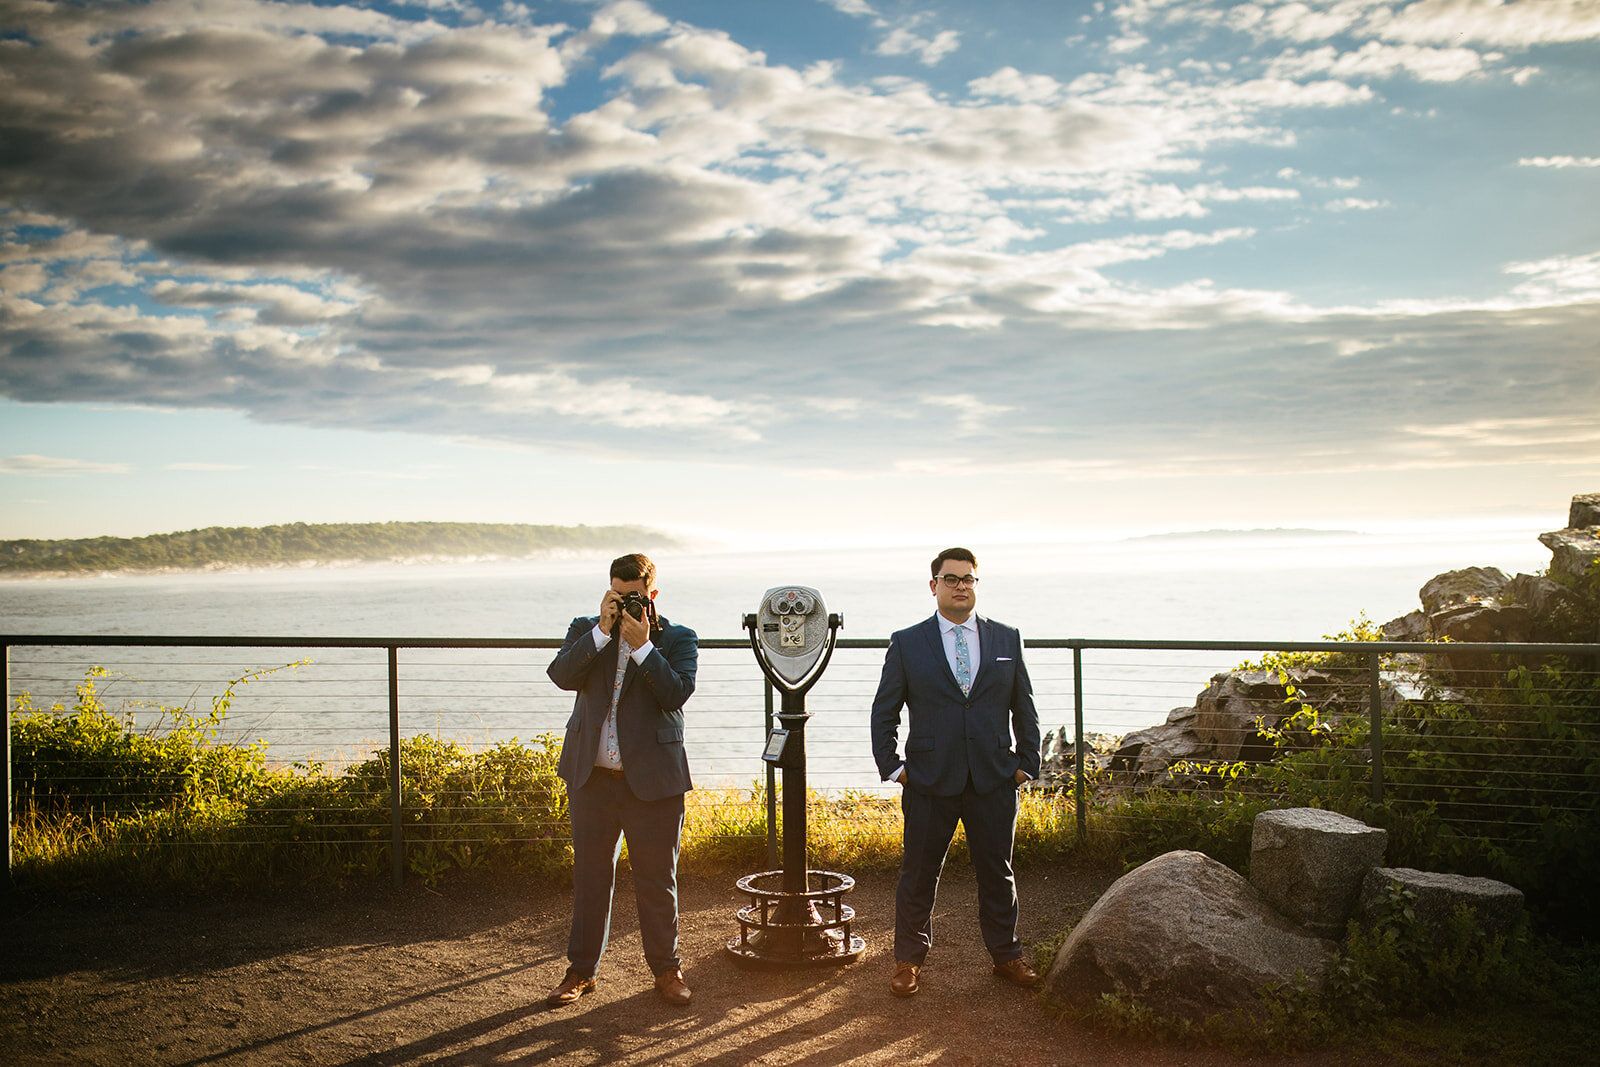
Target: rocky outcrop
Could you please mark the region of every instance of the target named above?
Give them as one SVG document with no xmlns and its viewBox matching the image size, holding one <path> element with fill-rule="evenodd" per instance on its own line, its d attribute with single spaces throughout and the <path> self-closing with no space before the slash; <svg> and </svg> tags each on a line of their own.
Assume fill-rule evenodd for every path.
<svg viewBox="0 0 1600 1067">
<path fill-rule="evenodd" d="M 1600 527 L 1600 493 L 1575 494 L 1570 505 L 1567 529 L 1579 529 L 1591 527 Z"/>
<path fill-rule="evenodd" d="M 1381 918 L 1389 906 L 1390 886 L 1397 883 L 1412 895 L 1416 922 L 1426 935 L 1436 940 L 1442 936 L 1458 907 L 1463 905 L 1475 912 L 1477 924 L 1491 937 L 1504 936 L 1511 931 L 1523 911 L 1525 894 L 1514 887 L 1494 879 L 1422 871 L 1410 868 L 1374 867 L 1365 877 L 1360 891 L 1359 912 L 1363 923 L 1370 926 Z"/>
<path fill-rule="evenodd" d="M 1593 564 L 1600 560 L 1600 525 L 1581 529 L 1570 528 L 1541 534 L 1538 540 L 1552 551 L 1551 574 L 1573 580 L 1582 578 Z"/>
<path fill-rule="evenodd" d="M 1090 767 L 1110 772 L 1103 785 L 1114 793 L 1188 787 L 1208 779 L 1212 764 L 1272 759 L 1282 751 L 1276 738 L 1281 737 L 1288 748 L 1307 747 L 1314 741 L 1304 724 L 1291 721 L 1301 710 L 1314 709 L 1321 724 L 1333 724 L 1350 715 L 1370 715 L 1370 698 L 1365 672 L 1294 668 L 1283 671 L 1236 671 L 1216 674 L 1192 706 L 1173 709 L 1163 723 L 1127 734 L 1111 747 L 1108 757 Z M 1070 758 L 1053 765 L 1048 760 L 1052 747 L 1047 744 L 1045 780 L 1070 779 L 1074 767 Z M 1381 684 L 1385 708 L 1405 699 L 1393 676 L 1386 673 Z M 1070 752 L 1070 731 L 1063 730 L 1064 742 Z"/>
<path fill-rule="evenodd" d="M 1258 1012 L 1260 993 L 1268 986 L 1322 988 L 1333 943 L 1304 932 L 1271 908 L 1242 876 L 1199 852 L 1179 851 L 1159 856 L 1117 880 L 1074 928 L 1043 980 L 1048 995 L 1065 1004 L 1090 1007 L 1106 992 L 1136 997 L 1170 1014 L 1195 1020 L 1226 1011 Z"/>
<path fill-rule="evenodd" d="M 1253 822 L 1249 880 L 1268 904 L 1317 935 L 1339 937 L 1353 912 L 1358 894 L 1369 871 L 1383 862 L 1388 833 L 1332 811 L 1310 808 L 1295 808 L 1260 813 Z"/>
<path fill-rule="evenodd" d="M 1600 556 L 1600 492 L 1573 496 L 1567 529 L 1540 536 L 1553 550 L 1551 577 L 1526 574 L 1511 576 L 1495 567 L 1473 567 L 1447 572 L 1431 579 L 1419 591 L 1420 608 L 1381 626 L 1384 641 L 1441 642 L 1437 651 L 1397 656 L 1382 675 L 1381 700 L 1386 709 L 1408 700 L 1465 699 L 1476 687 L 1505 674 L 1505 658 L 1475 647 L 1487 643 L 1597 641 L 1600 624 L 1578 594 L 1564 582 L 1584 573 Z M 1347 716 L 1371 714 L 1365 669 L 1273 671 L 1233 671 L 1214 675 L 1193 706 L 1173 709 L 1164 722 L 1115 739 L 1092 742 L 1088 766 L 1100 789 L 1113 793 L 1196 786 L 1211 778 L 1202 768 L 1213 764 L 1273 759 L 1287 747 L 1314 743 L 1291 718 L 1310 707 L 1324 726 L 1336 724 Z M 1071 730 L 1064 727 L 1047 735 L 1043 781 L 1070 781 L 1076 764 Z"/>
</svg>

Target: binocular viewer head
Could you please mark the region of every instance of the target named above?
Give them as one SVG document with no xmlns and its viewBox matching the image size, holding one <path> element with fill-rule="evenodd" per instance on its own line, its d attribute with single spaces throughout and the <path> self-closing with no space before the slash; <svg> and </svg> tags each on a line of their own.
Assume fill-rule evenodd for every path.
<svg viewBox="0 0 1600 1067">
<path fill-rule="evenodd" d="M 755 632 L 757 652 L 769 668 L 783 680 L 794 685 L 800 684 L 818 661 L 828 644 L 830 618 L 821 594 L 813 588 L 792 585 L 772 588 L 763 595 L 758 613 L 746 617 L 745 624 Z"/>
</svg>

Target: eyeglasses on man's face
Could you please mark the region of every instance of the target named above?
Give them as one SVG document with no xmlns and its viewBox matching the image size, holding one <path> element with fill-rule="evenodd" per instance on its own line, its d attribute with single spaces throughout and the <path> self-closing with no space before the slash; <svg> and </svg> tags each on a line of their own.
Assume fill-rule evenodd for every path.
<svg viewBox="0 0 1600 1067">
<path fill-rule="evenodd" d="M 974 587 L 979 580 L 976 575 L 941 574 L 937 577 L 947 588 L 966 587 Z"/>
</svg>

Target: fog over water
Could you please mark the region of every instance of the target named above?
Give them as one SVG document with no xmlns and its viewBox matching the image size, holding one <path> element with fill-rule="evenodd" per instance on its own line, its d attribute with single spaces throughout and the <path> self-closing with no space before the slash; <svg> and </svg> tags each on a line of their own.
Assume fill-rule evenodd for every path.
<svg viewBox="0 0 1600 1067">
<path fill-rule="evenodd" d="M 1314 640 L 1342 629 L 1361 612 L 1378 623 L 1417 607 L 1417 589 L 1436 572 L 1486 564 L 1514 573 L 1547 567 L 1549 556 L 1532 531 L 1465 530 L 1421 534 L 1275 533 L 1175 536 L 1036 545 L 972 546 L 980 558 L 979 613 L 1020 627 L 1027 638 L 1125 638 L 1263 641 Z M 9 634 L 177 634 L 342 637 L 562 637 L 574 615 L 593 613 L 606 583 L 603 557 L 309 568 L 252 572 L 17 580 L 0 583 L 0 629 Z M 10 651 L 9 697 L 27 689 L 39 705 L 71 704 L 73 687 L 93 664 L 112 672 L 98 682 L 108 706 L 154 722 L 161 706 L 204 710 L 232 678 L 307 657 L 313 662 L 238 686 L 223 737 L 267 740 L 274 761 L 363 758 L 387 738 L 387 678 L 383 650 L 44 649 L 19 645 Z M 928 546 L 911 549 L 658 553 L 660 611 L 706 638 L 742 638 L 739 620 L 771 585 L 813 585 L 845 620 L 842 637 L 880 639 L 929 615 Z M 437 734 L 475 744 L 561 731 L 572 703 L 544 677 L 549 651 L 401 650 L 401 731 Z M 761 773 L 762 690 L 751 654 L 742 649 L 703 651 L 697 693 L 688 706 L 690 761 L 699 784 L 747 784 Z M 1246 658 L 1242 653 L 1117 653 L 1092 651 L 1085 654 L 1086 726 L 1115 735 L 1159 721 L 1173 707 L 1190 703 L 1212 673 Z M 817 786 L 872 786 L 876 779 L 868 752 L 866 717 L 882 656 L 879 649 L 841 650 L 808 701 L 811 776 Z M 1071 652 L 1038 649 L 1028 655 L 1044 729 L 1072 723 Z"/>
</svg>

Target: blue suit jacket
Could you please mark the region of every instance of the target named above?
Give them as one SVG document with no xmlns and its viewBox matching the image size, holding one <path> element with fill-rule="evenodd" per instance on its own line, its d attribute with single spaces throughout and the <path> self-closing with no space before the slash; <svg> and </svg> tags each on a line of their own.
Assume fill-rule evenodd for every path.
<svg viewBox="0 0 1600 1067">
<path fill-rule="evenodd" d="M 693 789 L 685 753 L 683 705 L 694 691 L 698 649 L 695 632 L 661 619 L 662 629 L 651 637 L 654 647 L 641 666 L 629 659 L 618 704 L 617 723 L 619 748 L 627 785 L 642 800 L 656 800 Z M 546 673 L 559 688 L 577 693 L 573 713 L 567 725 L 557 770 L 570 789 L 582 788 L 593 769 L 612 696 L 620 644 L 615 638 L 597 652 L 593 635 L 597 617 L 574 618 L 562 646 Z"/>
<path fill-rule="evenodd" d="M 964 697 L 946 659 L 936 616 L 892 635 L 871 714 L 871 737 L 875 761 L 885 781 L 903 761 L 908 788 L 944 797 L 961 793 L 970 778 L 975 791 L 983 794 L 1012 783 L 1018 768 L 1037 779 L 1040 769 L 1040 738 L 1030 679 L 1024 663 L 1021 634 L 1015 629 L 979 616 L 977 620 L 981 659 L 971 693 Z M 904 760 L 897 751 L 902 706 L 909 711 Z"/>
</svg>

